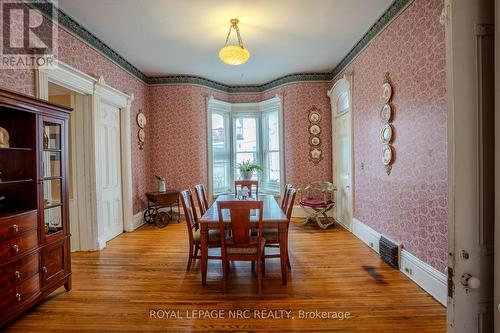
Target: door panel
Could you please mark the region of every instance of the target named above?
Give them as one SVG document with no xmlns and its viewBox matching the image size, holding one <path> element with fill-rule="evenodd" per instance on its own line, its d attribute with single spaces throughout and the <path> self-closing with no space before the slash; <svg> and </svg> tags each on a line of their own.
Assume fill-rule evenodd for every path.
<svg viewBox="0 0 500 333">
<path fill-rule="evenodd" d="M 120 110 L 117 108 L 104 103 L 101 105 L 99 119 L 99 139 L 98 154 L 100 162 L 99 174 L 102 193 L 101 208 L 100 217 L 105 228 L 104 234 L 107 241 L 115 237 L 123 232 L 122 200 L 121 177 L 121 157 L 120 134 Z"/>
<path fill-rule="evenodd" d="M 494 203 L 493 199 L 493 139 L 494 135 L 493 122 L 494 109 L 493 76 L 493 0 L 446 0 L 445 5 L 446 44 L 449 127 L 448 136 L 449 158 L 449 219 L 448 238 L 449 242 L 448 295 L 448 332 L 482 333 L 493 332 L 493 216 Z"/>
</svg>

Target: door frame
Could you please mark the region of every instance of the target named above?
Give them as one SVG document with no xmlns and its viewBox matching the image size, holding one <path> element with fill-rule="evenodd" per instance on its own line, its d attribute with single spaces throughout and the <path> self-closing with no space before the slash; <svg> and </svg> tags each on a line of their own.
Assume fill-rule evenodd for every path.
<svg viewBox="0 0 500 333">
<path fill-rule="evenodd" d="M 96 79 L 56 59 L 55 67 L 38 67 L 36 71 L 36 88 L 38 98 L 48 100 L 48 83 L 50 82 L 66 88 L 80 94 L 84 95 L 89 99 L 88 108 L 84 118 L 85 161 L 83 161 L 85 173 L 88 177 L 85 184 L 84 198 L 88 204 L 84 214 L 87 221 L 91 221 L 87 225 L 85 233 L 89 235 L 84 249 L 90 251 L 103 249 L 106 245 L 104 230 L 104 222 L 99 215 L 101 192 L 100 180 L 97 174 L 96 148 L 97 144 L 97 134 L 96 117 L 103 102 L 116 107 L 120 109 L 121 160 L 123 215 L 124 231 L 131 231 L 135 229 L 133 221 L 132 167 L 131 158 L 131 104 L 134 99 L 134 94 L 128 95 L 106 84 L 103 77 Z"/>
<path fill-rule="evenodd" d="M 482 232 L 483 228 L 483 175 L 484 149 L 481 122 L 485 112 L 484 101 L 481 97 L 484 93 L 482 67 L 482 62 L 478 61 L 481 54 L 481 44 L 484 37 L 493 33 L 489 17 L 492 13 L 487 7 L 492 5 L 492 1 L 474 0 L 445 0 L 441 21 L 446 27 L 446 64 L 447 86 L 448 132 L 448 270 L 447 332 L 487 332 L 493 321 L 489 300 L 485 300 L 484 295 L 492 295 L 492 283 L 493 275 L 485 256 L 490 254 L 491 249 L 484 239 Z M 463 279 L 466 274 L 480 278 L 480 286 L 476 289 L 469 289 Z M 469 244 L 465 235 L 471 235 L 477 239 L 478 244 Z M 495 308 L 493 317 L 499 316 Z M 466 306 L 474 306 L 474 312 Z"/>
<path fill-rule="evenodd" d="M 354 191 L 354 140 L 353 117 L 352 92 L 352 75 L 345 74 L 342 78 L 336 81 L 332 88 L 327 91 L 327 95 L 330 99 L 331 108 L 332 130 L 332 180 L 337 187 L 336 170 L 335 166 L 337 165 L 335 150 L 336 130 L 336 120 L 338 117 L 335 113 L 336 108 L 335 104 L 341 93 L 347 90 L 349 101 L 348 111 L 338 116 L 345 116 L 349 117 L 350 123 L 350 160 L 350 189 L 349 193 L 351 205 L 350 210 L 350 214 L 351 220 L 346 222 L 348 224 L 338 223 L 348 230 L 352 232 L 352 222 L 354 218 L 354 202 L 355 198 Z M 335 209 L 334 216 L 337 218 Z"/>
</svg>

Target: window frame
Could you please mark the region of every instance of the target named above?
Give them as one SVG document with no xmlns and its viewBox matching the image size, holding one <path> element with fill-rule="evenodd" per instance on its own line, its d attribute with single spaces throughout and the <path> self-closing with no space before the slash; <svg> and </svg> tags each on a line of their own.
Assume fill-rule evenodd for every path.
<svg viewBox="0 0 500 333">
<path fill-rule="evenodd" d="M 264 114 L 268 113 L 277 112 L 278 116 L 279 135 L 280 177 L 280 183 L 278 187 L 269 186 L 269 181 L 264 179 L 267 175 L 258 178 L 260 192 L 275 195 L 281 195 L 282 188 L 285 181 L 284 146 L 284 137 L 283 114 L 281 98 L 277 94 L 275 97 L 258 103 L 229 103 L 210 97 L 207 102 L 207 139 L 208 183 L 208 194 L 210 198 L 221 194 L 232 193 L 233 189 L 232 185 L 236 177 L 236 168 L 235 161 L 236 147 L 234 138 L 235 132 L 234 120 L 246 116 L 256 118 L 258 135 L 257 146 L 257 158 L 263 168 L 266 151 L 268 147 L 264 146 L 269 139 L 267 134 L 263 126 Z M 212 120 L 212 114 L 222 114 L 225 118 L 225 124 L 229 123 L 229 128 L 225 130 L 228 135 L 226 136 L 229 140 L 230 160 L 230 188 L 226 191 L 214 193 L 213 182 Z"/>
</svg>

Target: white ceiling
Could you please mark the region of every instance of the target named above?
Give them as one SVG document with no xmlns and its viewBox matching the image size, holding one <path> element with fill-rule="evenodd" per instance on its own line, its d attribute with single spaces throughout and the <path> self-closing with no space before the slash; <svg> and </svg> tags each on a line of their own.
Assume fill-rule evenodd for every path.
<svg viewBox="0 0 500 333">
<path fill-rule="evenodd" d="M 59 0 L 60 8 L 114 49 L 135 66 L 149 76 L 178 74 L 195 75 L 230 85 L 261 84 L 288 74 L 304 72 L 323 72 L 332 70 L 391 4 L 391 0 L 186 0 Z M 218 57 L 218 51 L 224 44 L 229 26 L 229 20 L 234 17 L 240 18 L 240 30 L 245 47 L 251 52 L 251 58 L 246 64 L 235 67 L 223 64 Z"/>
</svg>

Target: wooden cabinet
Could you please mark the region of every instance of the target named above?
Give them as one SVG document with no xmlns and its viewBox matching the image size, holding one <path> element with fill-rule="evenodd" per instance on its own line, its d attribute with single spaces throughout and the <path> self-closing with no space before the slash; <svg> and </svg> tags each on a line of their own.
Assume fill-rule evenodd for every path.
<svg viewBox="0 0 500 333">
<path fill-rule="evenodd" d="M 68 209 L 67 178 L 68 172 L 68 131 L 67 126 L 70 109 L 54 105 L 31 97 L 0 89 L 0 328 L 8 322 L 62 285 L 69 291 L 71 287 L 71 275 Z"/>
</svg>

